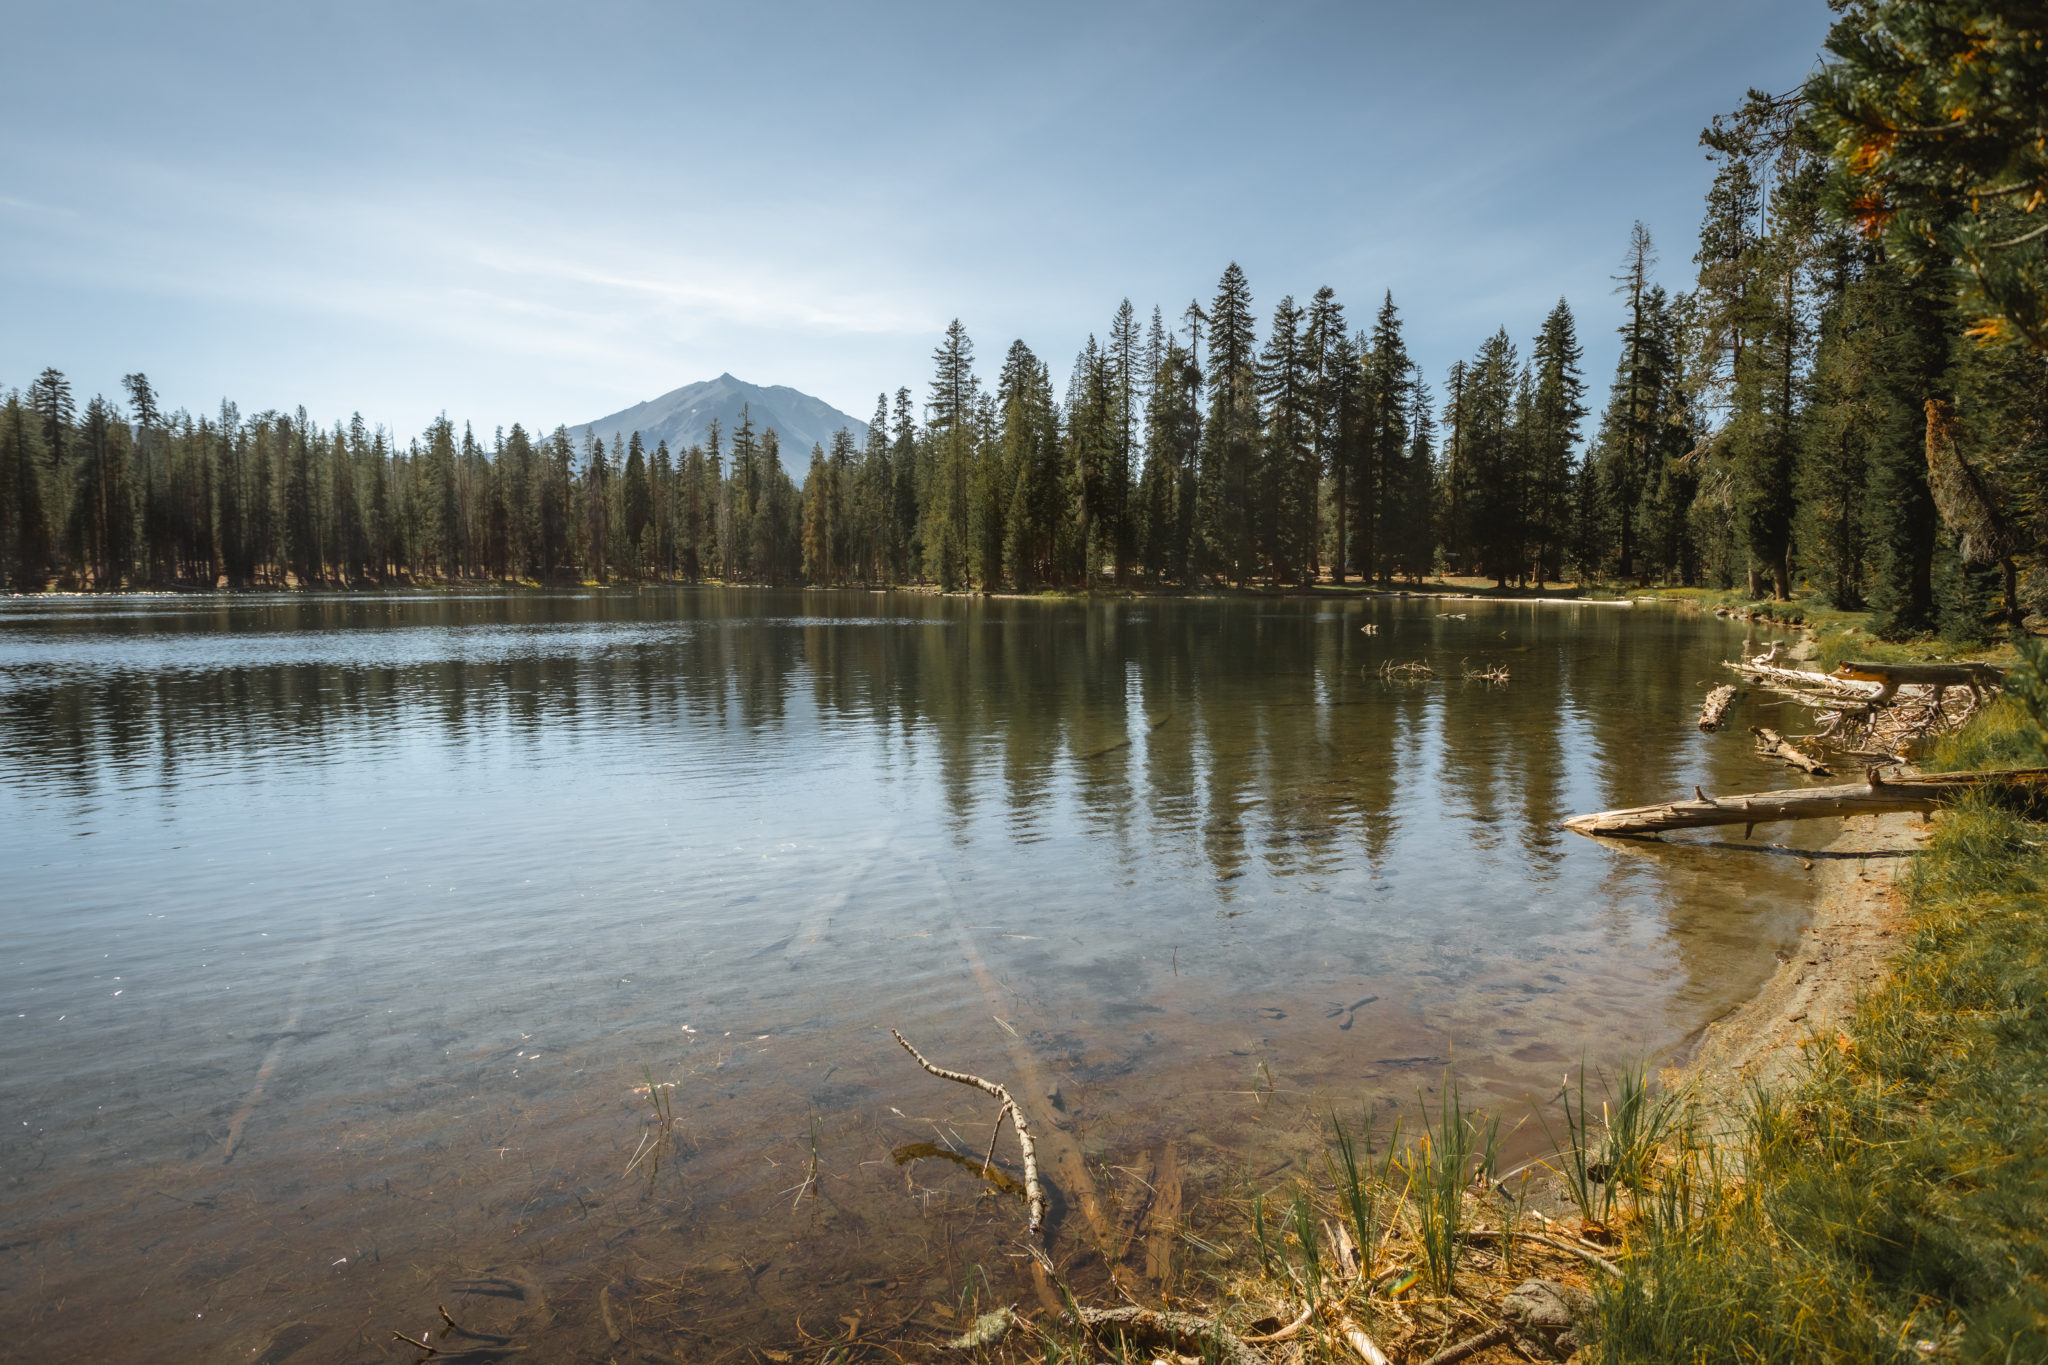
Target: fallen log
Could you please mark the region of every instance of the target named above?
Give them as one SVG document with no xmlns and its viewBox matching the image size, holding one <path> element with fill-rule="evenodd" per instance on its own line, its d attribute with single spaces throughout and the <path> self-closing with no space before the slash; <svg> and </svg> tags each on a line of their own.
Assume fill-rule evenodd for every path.
<svg viewBox="0 0 2048 1365">
<path fill-rule="evenodd" d="M 1583 835 L 1630 837 L 1652 835 L 1669 830 L 1741 824 L 1746 826 L 1804 819 L 1932 809 L 1963 793 L 1983 787 L 2020 786 L 2048 788 L 2048 769 L 2037 768 L 1994 772 L 1957 772 L 1885 778 L 1874 768 L 1862 783 L 1715 797 L 1709 797 L 1695 787 L 1695 799 L 1580 815 L 1561 821 L 1562 827 Z"/>
<path fill-rule="evenodd" d="M 1749 661 L 1729 660 L 1723 665 L 1749 678 L 1790 688 L 1806 689 L 1832 697 L 1861 702 L 1874 702 L 1883 690 L 1881 684 L 1841 678 L 1822 673 L 1781 667 Z"/>
<path fill-rule="evenodd" d="M 1879 683 L 1880 689 L 1875 700 L 1879 704 L 1889 703 L 1900 685 L 1925 685 L 1933 688 L 1935 701 L 1939 704 L 1943 691 L 1952 686 L 1965 687 L 1976 697 L 1983 687 L 2001 687 L 2004 676 L 2003 670 L 1988 664 L 1898 664 L 1851 660 L 1840 665 L 1831 676 L 1848 680 Z"/>
<path fill-rule="evenodd" d="M 1850 661 L 1840 665 L 1831 676 L 1866 681 L 1927 684 L 1949 686 L 2000 685 L 2005 671 L 1994 665 L 1979 663 L 1932 663 L 1904 664 Z"/>
<path fill-rule="evenodd" d="M 1763 755 L 1781 760 L 1810 774 L 1820 776 L 1832 775 L 1830 770 L 1817 760 L 1804 753 L 1775 731 L 1766 727 L 1750 727 L 1750 732 L 1755 739 L 1758 750 Z"/>
<path fill-rule="evenodd" d="M 1724 685 L 1711 691 L 1702 705 L 1697 727 L 1702 731 L 1711 733 L 1720 730 L 1725 722 L 1727 712 L 1738 694 L 1738 689 L 1732 685 Z"/>
</svg>

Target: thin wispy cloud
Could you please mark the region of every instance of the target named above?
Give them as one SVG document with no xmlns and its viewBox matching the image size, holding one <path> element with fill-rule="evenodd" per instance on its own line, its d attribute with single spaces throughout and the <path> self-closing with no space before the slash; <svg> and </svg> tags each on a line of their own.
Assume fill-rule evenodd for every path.
<svg viewBox="0 0 2048 1365">
<path fill-rule="evenodd" d="M 1560 294 L 1578 308 L 1595 384 L 1614 362 L 1607 281 L 1636 217 L 1658 232 L 1669 282 L 1682 286 L 1706 178 L 1697 129 L 1754 84 L 1784 89 L 1805 74 L 1829 19 L 1825 5 L 1737 0 L 1717 11 L 1613 4 L 1240 9 L 1057 6 L 1017 15 L 801 6 L 787 12 L 631 5 L 574 14 L 526 6 L 368 4 L 320 13 L 232 3 L 177 15 L 138 7 L 121 22 L 60 6 L 17 18 L 18 58 L 0 101 L 0 279 L 11 321 L 0 335 L 0 385 L 59 364 L 88 392 L 145 368 L 174 399 L 204 406 L 221 397 L 379 415 L 403 431 L 444 410 L 491 423 L 575 421 L 722 371 L 802 389 L 864 414 L 878 391 L 923 386 L 939 330 L 960 316 L 989 364 L 1021 336 L 1060 372 L 1124 297 L 1174 317 L 1235 258 L 1247 269 L 1259 310 L 1330 283 L 1362 321 L 1391 287 L 1430 377 L 1500 326 L 1527 337 Z M 307 51 L 345 79 L 308 79 Z"/>
</svg>

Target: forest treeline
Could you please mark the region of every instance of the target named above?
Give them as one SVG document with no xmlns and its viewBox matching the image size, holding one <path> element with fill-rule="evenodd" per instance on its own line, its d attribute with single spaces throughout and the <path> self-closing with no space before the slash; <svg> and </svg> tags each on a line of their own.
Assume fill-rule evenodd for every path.
<svg viewBox="0 0 2048 1365">
<path fill-rule="evenodd" d="M 2048 375 L 2037 280 L 2041 230 L 2025 232 L 2045 196 L 2040 143 L 2002 88 L 1900 90 L 1898 24 L 1970 5 L 1852 5 L 1831 39 L 1832 60 L 1799 93 L 1750 96 L 1701 135 L 1715 170 L 1685 287 L 1666 288 L 1650 233 L 1638 222 L 1619 261 L 1620 361 L 1594 414 L 1573 312 L 1562 299 L 1525 342 L 1502 327 L 1431 385 L 1409 355 L 1392 295 L 1356 320 L 1330 288 L 1279 299 L 1261 333 L 1249 279 L 1232 263 L 1207 301 L 1144 320 L 1126 299 L 1075 359 L 1064 382 L 1020 339 L 985 384 L 964 326 L 947 328 L 921 404 L 907 387 L 878 397 L 868 434 L 793 453 L 748 418 L 690 448 L 501 427 L 486 440 L 444 418 L 404 443 L 358 419 L 325 427 L 299 412 L 165 412 L 144 374 L 78 408 L 65 376 L 51 368 L 0 403 L 0 570 L 16 589 L 348 585 L 459 581 L 662 580 L 1008 588 L 1415 581 L 1449 572 L 1516 586 L 1577 580 L 1734 588 L 1785 598 L 1802 585 L 1833 605 L 1880 610 L 1897 630 L 1986 635 L 2041 607 L 2048 526 Z"/>
</svg>

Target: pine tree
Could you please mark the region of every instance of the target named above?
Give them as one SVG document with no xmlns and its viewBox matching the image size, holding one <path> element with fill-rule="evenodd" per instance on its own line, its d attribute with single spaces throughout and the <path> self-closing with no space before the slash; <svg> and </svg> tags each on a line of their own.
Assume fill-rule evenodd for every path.
<svg viewBox="0 0 2048 1365">
<path fill-rule="evenodd" d="M 921 506 L 923 514 L 923 552 L 925 573 L 946 591 L 958 587 L 967 571 L 971 474 L 974 454 L 973 403 L 979 382 L 973 372 L 973 347 L 960 321 L 955 318 L 932 356 L 935 368 L 928 399 L 929 428 L 933 442 L 933 468 Z"/>
<path fill-rule="evenodd" d="M 1254 552 L 1265 561 L 1273 581 L 1287 583 L 1305 582 L 1315 542 L 1316 492 L 1321 481 L 1315 465 L 1315 426 L 1313 376 L 1305 356 L 1301 333 L 1304 314 L 1291 296 L 1285 296 L 1277 306 L 1256 377 L 1266 421 L 1254 494 L 1253 530 Z"/>
<path fill-rule="evenodd" d="M 472 424 L 465 421 L 457 470 L 458 570 L 465 579 L 480 576 L 484 571 L 485 546 L 489 535 L 488 510 L 490 475 L 489 461 L 482 443 L 475 436 Z"/>
<path fill-rule="evenodd" d="M 863 580 L 871 584 L 886 584 L 896 580 L 896 557 L 892 548 L 894 540 L 894 468 L 888 430 L 889 407 L 887 393 L 878 393 L 875 411 L 869 423 L 861 461 L 857 519 L 859 548 L 858 569 Z"/>
<path fill-rule="evenodd" d="M 1255 565 L 1252 510 L 1261 418 L 1258 399 L 1252 300 L 1245 275 L 1234 261 L 1225 270 L 1208 314 L 1190 311 L 1209 326 L 1207 379 L 1209 399 L 1200 460 L 1199 560 L 1202 572 L 1221 574 L 1242 585 L 1249 582 Z"/>
<path fill-rule="evenodd" d="M 1603 417 L 1598 446 L 1602 482 L 1601 499 L 1611 517 L 1617 568 L 1624 576 L 1639 576 L 1646 571 L 1639 558 L 1640 506 L 1651 479 L 1652 448 L 1656 443 L 1656 421 L 1663 401 L 1662 388 L 1667 377 L 1660 368 L 1654 326 L 1651 268 L 1657 260 L 1648 228 L 1636 222 L 1615 292 L 1627 299 L 1627 314 L 1620 329 L 1623 345 L 1608 407 Z"/>
<path fill-rule="evenodd" d="M 629 439 L 624 467 L 620 479 L 623 541 L 634 562 L 622 566 L 635 578 L 644 578 L 652 566 L 640 558 L 641 545 L 653 518 L 653 497 L 647 469 L 644 446 L 637 429 Z"/>
<path fill-rule="evenodd" d="M 51 548 L 43 491 L 45 464 L 39 453 L 39 432 L 31 420 L 32 409 L 23 403 L 18 393 L 10 393 L 0 411 L 0 537 L 0 571 L 17 592 L 41 591 L 47 580 Z"/>
<path fill-rule="evenodd" d="M 1202 434 L 1200 399 L 1203 381 L 1193 353 L 1181 346 L 1177 337 L 1167 337 L 1152 381 L 1147 409 L 1143 547 L 1145 571 L 1152 577 L 1185 584 L 1191 581 L 1198 466 Z"/>
<path fill-rule="evenodd" d="M 1123 299 L 1112 320 L 1105 352 L 1112 410 L 1111 439 L 1100 483 L 1098 538 L 1119 587 L 1125 586 L 1136 547 L 1130 503 L 1135 473 L 1137 439 L 1142 417 L 1144 374 L 1138 324 L 1129 298 Z"/>
<path fill-rule="evenodd" d="M 2022 340 L 2035 351 L 2048 351 L 2048 196 L 2048 57 L 2039 5 L 1965 0 L 1861 0 L 1832 6 L 1840 16 L 1828 38 L 1829 60 L 1811 77 L 1802 93 L 1814 112 L 1810 122 L 1832 162 L 1830 196 L 1834 210 L 1912 269 L 1927 265 L 1960 275 L 1971 320 L 1968 335 L 1981 341 Z"/>
<path fill-rule="evenodd" d="M 1953 399 L 1951 367 L 1957 327 L 1953 297 L 1940 280 L 1900 270 L 1887 258 L 1872 269 L 1878 313 L 1868 343 L 1880 351 L 1881 410 L 1871 432 L 1865 523 L 1871 542 L 1871 607 L 1885 614 L 1888 633 L 1903 635 L 1929 630 L 1937 623 L 1933 576 L 1939 522 L 1928 482 L 1924 414 L 1927 401 Z"/>
<path fill-rule="evenodd" d="M 1570 532 L 1575 475 L 1574 458 L 1586 412 L 1584 401 L 1586 387 L 1579 367 L 1583 353 L 1576 339 L 1575 323 L 1568 304 L 1561 298 L 1547 317 L 1533 347 L 1536 378 L 1528 442 L 1530 467 L 1529 528 L 1533 572 L 1539 589 L 1547 579 L 1562 578 Z"/>
<path fill-rule="evenodd" d="M 29 404 L 39 420 L 43 453 L 50 471 L 60 471 L 67 467 L 75 418 L 75 411 L 70 384 L 64 373 L 52 367 L 45 369 L 31 385 L 29 392 Z"/>
<path fill-rule="evenodd" d="M 77 467 L 74 483 L 70 533 L 73 563 L 91 575 L 92 586 L 104 590 L 120 588 L 127 578 L 133 524 L 127 475 L 129 436 L 127 425 L 103 397 L 91 399 L 75 434 Z"/>
<path fill-rule="evenodd" d="M 1522 550 L 1524 500 L 1516 388 L 1522 372 L 1515 346 L 1503 327 L 1484 344 L 1467 371 L 1459 433 L 1467 481 L 1465 496 L 1473 568 L 1495 579 L 1496 587 L 1506 588 L 1510 577 L 1523 571 Z"/>
<path fill-rule="evenodd" d="M 822 445 L 814 443 L 803 491 L 801 530 L 802 571 L 805 581 L 816 586 L 828 585 L 832 580 L 831 544 L 834 531 L 831 523 L 826 487 L 830 477 Z"/>
<path fill-rule="evenodd" d="M 610 502 L 611 477 L 606 449 L 602 439 L 586 435 L 587 448 L 584 465 L 583 509 L 584 543 L 583 570 L 600 585 L 608 583 L 612 517 Z"/>
<path fill-rule="evenodd" d="M 711 573 L 724 580 L 731 580 L 734 571 L 731 557 L 732 525 L 730 488 L 722 452 L 722 430 L 719 420 L 714 417 L 707 426 L 703 490 L 706 499 L 704 531 L 705 557 Z"/>
<path fill-rule="evenodd" d="M 752 579 L 757 582 L 779 584 L 787 575 L 787 556 L 792 547 L 789 531 L 790 515 L 789 499 L 792 492 L 779 458 L 779 434 L 772 426 L 761 433 L 757 460 L 754 465 L 752 528 L 753 532 Z"/>
<path fill-rule="evenodd" d="M 353 584 L 362 582 L 367 554 L 358 492 L 356 447 L 351 443 L 351 432 L 345 432 L 338 423 L 330 437 L 328 462 L 331 553 L 327 557 L 337 583 Z M 356 415 L 353 431 L 359 434 L 362 428 L 361 417 Z"/>
<path fill-rule="evenodd" d="M 772 541 L 773 527 L 762 525 L 769 512 L 763 496 L 768 487 L 762 472 L 762 447 L 765 438 L 758 438 L 751 420 L 750 404 L 743 404 L 740 423 L 732 435 L 731 469 L 728 478 L 731 526 L 729 534 L 727 578 L 742 581 L 761 581 L 763 546 Z"/>
<path fill-rule="evenodd" d="M 1409 427 L 1410 443 L 1404 470 L 1404 483 L 1396 499 L 1402 515 L 1393 529 L 1393 556 L 1396 568 L 1412 582 L 1420 582 L 1434 568 L 1436 545 L 1435 532 L 1438 524 L 1435 434 L 1432 396 L 1418 369 L 1411 371 Z"/>
<path fill-rule="evenodd" d="M 843 427 L 834 432 L 826 466 L 829 479 L 826 488 L 825 516 L 830 529 L 828 545 L 831 581 L 836 584 L 849 582 L 859 573 L 857 528 L 853 525 L 858 505 L 857 474 L 859 457 L 851 431 Z"/>
<path fill-rule="evenodd" d="M 504 466 L 504 486 L 508 517 L 507 553 L 513 577 L 544 580 L 545 572 L 540 562 L 538 514 L 539 473 L 537 455 L 531 439 L 520 423 L 514 423 L 506 439 L 501 459 Z"/>
<path fill-rule="evenodd" d="M 893 482 L 889 535 L 891 579 L 907 583 L 923 560 L 917 441 L 917 431 L 910 390 L 901 386 L 896 392 L 891 430 L 893 437 L 890 459 Z"/>
<path fill-rule="evenodd" d="M 285 460 L 285 477 L 282 482 L 284 550 L 287 569 L 302 587 L 318 583 L 321 578 L 314 492 L 315 477 L 306 412 L 300 408 L 296 420 L 279 419 L 280 444 Z"/>
<path fill-rule="evenodd" d="M 1806 342 L 1805 276 L 1818 227 L 1820 164 L 1802 140 L 1790 104 L 1754 92 L 1736 114 L 1716 117 L 1700 138 L 1718 168 L 1701 234 L 1699 316 L 1708 385 L 1728 413 L 1716 443 L 1727 459 L 1737 526 L 1750 555 L 1750 591 L 1758 592 L 1760 573 L 1769 573 L 1780 601 L 1791 593 L 1794 464 L 1798 448 L 1797 378 Z"/>
<path fill-rule="evenodd" d="M 1343 305 L 1336 300 L 1334 290 L 1326 285 L 1318 289 L 1309 307 L 1303 333 L 1304 362 L 1309 375 L 1313 462 L 1320 478 L 1331 482 L 1331 508 L 1334 530 L 1330 568 L 1333 582 L 1345 581 L 1346 502 L 1351 463 L 1348 439 L 1353 433 L 1361 377 L 1354 348 L 1348 337 Z M 1312 578 L 1320 574 L 1322 542 L 1320 516 L 1310 564 Z"/>
<path fill-rule="evenodd" d="M 1437 542 L 1443 553 L 1445 567 L 1460 574 L 1468 570 L 1471 541 L 1469 493 L 1473 480 L 1466 453 L 1468 368 L 1463 360 L 1452 362 L 1447 377 L 1447 395 L 1442 418 L 1448 434 L 1439 456 L 1437 507 L 1438 511 Z"/>
<path fill-rule="evenodd" d="M 1073 368 L 1066 404 L 1067 467 L 1070 486 L 1069 504 L 1076 510 L 1071 553 L 1081 587 L 1091 588 L 1102 559 L 1100 532 L 1096 520 L 1108 467 L 1113 462 L 1118 420 L 1112 364 L 1091 333 Z"/>
<path fill-rule="evenodd" d="M 130 418 L 134 428 L 132 477 L 140 510 L 137 547 L 141 556 L 139 581 L 151 587 L 174 586 L 178 576 L 175 519 L 174 471 L 169 449 L 172 439 L 157 404 L 155 391 L 143 372 L 123 376 L 123 386 L 129 393 Z"/>
<path fill-rule="evenodd" d="M 1061 530 L 1067 508 L 1066 440 L 1050 367 L 1019 344 L 1011 364 L 1006 364 L 1006 383 L 1003 390 L 1002 435 L 1011 464 L 1013 482 L 1005 545 L 1005 566 L 1010 581 L 1020 586 L 1034 586 L 1054 580 L 1059 575 Z"/>
<path fill-rule="evenodd" d="M 1354 483 L 1359 503 L 1353 520 L 1355 561 L 1361 574 L 1385 583 L 1393 570 L 1392 544 L 1396 537 L 1393 519 L 1398 512 L 1397 491 L 1408 482 L 1404 465 L 1408 444 L 1409 386 L 1414 368 L 1405 347 L 1399 314 L 1388 291 L 1376 316 L 1370 341 L 1365 349 L 1360 431 Z"/>
</svg>

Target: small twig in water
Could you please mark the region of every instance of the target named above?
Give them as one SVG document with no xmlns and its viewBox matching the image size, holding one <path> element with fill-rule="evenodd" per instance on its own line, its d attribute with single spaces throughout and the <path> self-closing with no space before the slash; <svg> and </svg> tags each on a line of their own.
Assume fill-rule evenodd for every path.
<svg viewBox="0 0 2048 1365">
<path fill-rule="evenodd" d="M 934 1076 L 979 1089 L 999 1100 L 1015 1126 L 1023 1160 L 1029 1215 L 1027 1231 L 1033 1238 L 1041 1235 L 1044 1219 L 1044 1194 L 1040 1183 L 1034 1142 L 1023 1114 L 1005 1087 L 968 1073 L 946 1070 L 931 1063 L 893 1027 L 891 1034 L 922 1068 Z"/>
<path fill-rule="evenodd" d="M 982 1176 L 986 1178 L 993 1160 L 994 1150 L 1005 1118 L 1010 1112 L 1007 1106 L 998 1111 L 982 1166 Z"/>
</svg>

